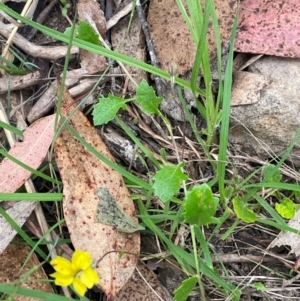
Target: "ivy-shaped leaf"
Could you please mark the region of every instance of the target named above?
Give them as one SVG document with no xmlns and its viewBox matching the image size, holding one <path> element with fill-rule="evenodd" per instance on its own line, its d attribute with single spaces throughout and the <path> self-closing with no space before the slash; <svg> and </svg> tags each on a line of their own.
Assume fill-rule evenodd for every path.
<svg viewBox="0 0 300 301">
<path fill-rule="evenodd" d="M 126 102 L 123 98 L 117 97 L 111 94 L 106 98 L 101 98 L 99 99 L 99 103 L 95 104 L 94 109 L 92 114 L 93 116 L 93 121 L 95 126 L 105 124 L 114 119 L 116 115 L 120 108 L 126 109 Z"/>
<path fill-rule="evenodd" d="M 161 97 L 157 97 L 154 90 L 151 86 L 149 86 L 147 82 L 143 79 L 136 90 L 137 94 L 136 102 L 140 104 L 143 111 L 150 114 L 157 114 L 158 112 L 158 105 L 162 102 L 163 98 Z"/>
<path fill-rule="evenodd" d="M 238 196 L 237 196 L 233 199 L 233 203 L 234 211 L 238 217 L 239 218 L 245 222 L 248 223 L 252 223 L 256 221 L 257 217 L 255 213 L 253 211 L 248 205 L 247 202 L 243 201 L 243 199 Z"/>
<path fill-rule="evenodd" d="M 99 37 L 97 33 L 94 30 L 91 25 L 83 21 L 80 21 L 78 25 L 75 26 L 74 37 L 76 37 L 82 40 L 92 43 L 96 45 L 101 45 L 101 43 L 99 41 Z M 68 36 L 70 36 L 72 31 L 72 27 L 68 27 L 65 31 L 64 34 Z"/>
<path fill-rule="evenodd" d="M 80 21 L 77 29 L 78 35 L 77 33 L 77 38 L 92 43 L 96 45 L 101 45 L 101 43 L 99 41 L 99 37 L 97 33 L 94 30 L 91 25 L 83 21 Z"/>
<path fill-rule="evenodd" d="M 180 164 L 172 166 L 162 166 L 161 168 L 156 174 L 153 178 L 155 181 L 153 185 L 153 187 L 155 191 L 155 195 L 159 197 L 163 202 L 166 202 L 170 200 L 174 194 L 178 192 L 180 188 L 180 182 L 188 179 L 188 177 L 183 173 L 181 169 L 184 164 L 180 162 Z"/>
<path fill-rule="evenodd" d="M 263 172 L 263 177 L 265 181 L 266 179 L 268 183 L 280 182 L 282 178 L 282 174 L 281 176 L 280 171 L 275 165 L 271 164 L 268 164 L 264 167 Z M 272 174 L 271 178 L 270 176 L 269 178 L 269 174 Z"/>
<path fill-rule="evenodd" d="M 276 203 L 275 206 L 276 211 L 284 218 L 289 219 L 293 218 L 296 212 L 296 206 L 293 201 L 287 198 L 284 198 L 281 203 Z"/>
<path fill-rule="evenodd" d="M 258 290 L 259 291 L 263 292 L 266 291 L 266 287 L 260 282 L 256 282 L 251 285 L 251 286 Z"/>
<path fill-rule="evenodd" d="M 174 292 L 174 299 L 177 301 L 186 301 L 190 293 L 195 286 L 198 280 L 198 278 L 197 276 L 193 276 L 185 280 L 183 280 L 179 288 L 177 288 Z"/>
<path fill-rule="evenodd" d="M 185 198 L 185 202 L 183 206 L 185 210 L 183 214 L 184 218 L 187 223 L 201 226 L 206 225 L 213 223 L 218 223 L 218 219 L 213 216 L 216 212 L 219 203 L 219 199 L 213 196 L 211 189 L 206 183 L 199 186 L 194 186 L 191 191 L 187 192 L 187 194 Z"/>
</svg>

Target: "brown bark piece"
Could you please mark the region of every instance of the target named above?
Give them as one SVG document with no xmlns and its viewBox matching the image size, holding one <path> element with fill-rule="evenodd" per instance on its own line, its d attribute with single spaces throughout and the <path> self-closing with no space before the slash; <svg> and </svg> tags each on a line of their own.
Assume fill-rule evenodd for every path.
<svg viewBox="0 0 300 301">
<path fill-rule="evenodd" d="M 98 30 L 102 37 L 105 37 L 106 31 L 106 23 L 104 14 L 100 7 L 99 3 L 95 0 L 79 0 L 77 7 L 78 13 L 78 17 L 80 21 L 84 21 L 88 23 L 89 23 L 84 13 L 86 13 L 95 23 Z"/>
<path fill-rule="evenodd" d="M 193 64 L 196 50 L 195 45 L 184 20 L 174 0 L 151 0 L 149 9 L 148 20 L 150 34 L 155 46 L 155 50 L 163 70 L 168 71 L 170 62 L 176 63 L 178 74 L 184 74 L 191 69 Z"/>
<path fill-rule="evenodd" d="M 71 134 L 68 130 L 64 129 L 58 138 L 55 144 L 55 149 L 56 161 L 64 184 L 63 199 L 64 214 L 72 242 L 75 248 L 85 250 L 90 252 L 94 261 L 98 260 L 109 251 L 122 251 L 126 252 L 139 253 L 140 247 L 140 236 L 138 232 L 131 234 L 118 232 L 114 227 L 96 222 L 96 210 L 100 200 L 96 193 L 99 188 L 107 188 L 110 193 L 126 214 L 130 215 L 135 220 L 134 216 L 135 210 L 133 202 L 123 180 L 122 176 L 113 170 L 93 155 L 75 138 Z M 136 266 L 136 257 L 125 253 L 120 259 L 118 253 L 113 252 L 108 254 L 102 259 L 97 268 L 100 279 L 100 286 L 107 296 L 107 300 L 110 300 L 123 286 L 131 276 Z M 112 161 L 114 161 L 111 155 L 95 129 L 81 111 L 76 110 L 68 122 L 80 135 L 84 139 L 99 152 Z M 66 89 L 64 90 L 62 116 L 67 117 L 74 108 L 73 100 Z"/>
</svg>

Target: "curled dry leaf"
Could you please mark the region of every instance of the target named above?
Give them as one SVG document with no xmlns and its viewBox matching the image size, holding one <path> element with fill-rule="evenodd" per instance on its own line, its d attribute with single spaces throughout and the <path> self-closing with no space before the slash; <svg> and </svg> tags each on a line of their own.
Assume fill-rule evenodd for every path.
<svg viewBox="0 0 300 301">
<path fill-rule="evenodd" d="M 44 159 L 53 138 L 54 132 L 54 126 L 55 114 L 38 120 L 24 131 L 23 142 L 18 142 L 10 149 L 9 154 L 23 163 L 34 169 L 38 168 Z M 5 157 L 0 164 L 0 175 L 1 173 L 0 188 L 0 192 L 14 192 L 25 183 L 25 182 L 31 175 L 31 173 Z"/>
<path fill-rule="evenodd" d="M 294 233 L 290 232 L 281 231 L 268 247 L 268 249 L 273 248 L 277 246 L 279 247 L 284 246 L 289 246 L 291 250 L 290 249 L 290 253 L 294 253 L 298 258 L 300 255 L 300 238 L 299 234 Z M 288 222 L 288 226 L 295 229 L 300 230 L 300 210 L 298 210 L 293 218 Z"/>
<path fill-rule="evenodd" d="M 139 253 L 140 247 L 140 237 L 138 231 L 132 234 L 119 232 L 112 226 L 103 224 L 96 221 L 96 212 L 101 198 L 95 192 L 100 188 L 106 188 L 126 214 L 130 216 L 136 221 L 134 214 L 135 210 L 133 202 L 121 176 L 89 152 L 67 129 L 63 129 L 55 144 L 56 162 L 60 172 L 64 186 L 63 197 L 64 214 L 74 248 L 85 250 L 90 252 L 94 261 L 105 255 L 97 267 L 100 278 L 100 285 L 109 300 L 119 291 L 131 276 L 136 266 L 136 257 L 125 252 Z M 100 153 L 112 161 L 114 161 L 111 155 L 95 129 L 81 111 L 76 110 L 68 122 L 79 134 L 85 140 Z M 73 100 L 66 88 L 63 97 L 63 103 L 62 116 L 67 117 L 74 108 Z M 120 259 L 118 251 L 122 251 L 126 253 Z M 117 252 L 107 253 L 111 251 Z"/>
</svg>

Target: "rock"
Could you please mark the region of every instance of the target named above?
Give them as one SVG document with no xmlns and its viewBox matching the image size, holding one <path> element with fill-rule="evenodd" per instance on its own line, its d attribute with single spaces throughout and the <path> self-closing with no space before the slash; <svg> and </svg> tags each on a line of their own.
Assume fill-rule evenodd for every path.
<svg viewBox="0 0 300 301">
<path fill-rule="evenodd" d="M 251 155 L 257 154 L 264 159 L 272 157 L 275 155 L 282 155 L 291 142 L 300 124 L 300 60 L 287 58 L 269 57 L 263 57 L 249 67 L 249 71 L 264 76 L 264 78 L 269 79 L 269 84 L 263 87 L 259 92 L 259 99 L 256 103 L 231 107 L 230 135 L 229 140 L 234 148 Z M 300 142 L 297 142 L 289 157 L 296 166 L 300 166 Z"/>
</svg>

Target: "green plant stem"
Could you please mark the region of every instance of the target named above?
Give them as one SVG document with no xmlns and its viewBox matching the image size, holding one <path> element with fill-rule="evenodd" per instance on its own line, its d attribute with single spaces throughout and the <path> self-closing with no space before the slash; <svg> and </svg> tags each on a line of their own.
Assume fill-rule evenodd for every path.
<svg viewBox="0 0 300 301">
<path fill-rule="evenodd" d="M 228 141 L 229 126 L 230 114 L 230 107 L 231 93 L 232 81 L 233 59 L 233 54 L 234 40 L 236 32 L 238 19 L 236 16 L 233 26 L 231 36 L 231 43 L 225 73 L 224 88 L 224 92 L 222 108 L 222 121 L 220 135 L 220 141 L 218 161 L 217 170 L 219 184 L 220 198 L 224 208 L 228 207 L 227 206 L 226 200 L 225 179 L 225 170 L 227 162 L 227 154 L 226 156 Z"/>
<path fill-rule="evenodd" d="M 202 148 L 206 156 L 209 160 L 214 170 L 216 169 L 216 165 L 205 143 L 201 137 L 199 133 L 199 131 L 196 127 L 186 103 L 185 99 L 183 98 L 182 91 L 181 87 L 177 86 L 177 90 L 184 112 L 184 113 L 190 124 L 198 142 Z"/>
<path fill-rule="evenodd" d="M 190 226 L 192 240 L 193 248 L 195 263 L 196 270 L 198 278 L 198 282 L 202 299 L 204 301 L 206 301 L 205 292 L 203 284 L 201 279 L 201 275 L 199 267 L 198 253 L 196 241 L 195 236 L 194 224 Z"/>
</svg>

